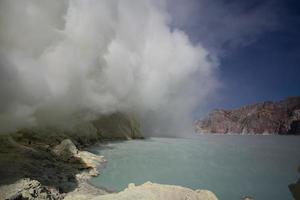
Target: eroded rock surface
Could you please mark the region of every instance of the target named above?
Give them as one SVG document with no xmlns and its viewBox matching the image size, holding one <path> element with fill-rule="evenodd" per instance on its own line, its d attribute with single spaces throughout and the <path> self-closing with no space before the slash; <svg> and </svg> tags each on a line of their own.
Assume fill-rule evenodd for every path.
<svg viewBox="0 0 300 200">
<path fill-rule="evenodd" d="M 196 132 L 203 133 L 216 133 L 225 134 L 229 133 L 240 134 L 300 134 L 300 97 L 291 97 L 282 101 L 276 102 L 271 102 L 271 101 L 250 105 L 244 106 L 238 109 L 228 110 L 216 110 L 210 113 L 209 116 L 203 119 L 196 121 L 195 126 Z"/>
<path fill-rule="evenodd" d="M 194 190 L 187 188 L 179 186 L 171 185 L 165 185 L 148 182 L 136 187 L 134 184 L 129 184 L 128 188 L 123 191 L 118 193 L 99 196 L 92 198 L 92 200 L 218 200 L 215 194 L 207 190 Z"/>
<path fill-rule="evenodd" d="M 54 188 L 47 187 L 43 186 L 40 182 L 26 178 L 27 179 L 22 179 L 13 184 L 5 185 L 0 187 L 0 199 L 15 200 L 46 200 L 59 200 L 63 199 L 63 195 L 62 195 Z"/>
<path fill-rule="evenodd" d="M 51 184 L 45 185 L 38 181 L 29 178 L 21 179 L 13 183 L 6 185 L 0 186 L 0 199 L 7 199 L 11 200 L 24 199 L 28 200 L 37 199 L 54 200 L 59 199 L 63 199 L 66 195 L 69 199 L 73 199 L 72 196 L 82 196 L 84 200 L 89 197 L 93 197 L 96 195 L 107 194 L 104 190 L 99 189 L 87 183 L 87 180 L 92 176 L 97 176 L 99 173 L 98 168 L 101 164 L 105 162 L 102 156 L 99 156 L 86 151 L 79 151 L 72 141 L 70 139 L 66 139 L 59 144 L 53 147 L 51 151 L 53 155 L 53 162 L 55 159 L 56 163 L 63 162 L 70 165 L 73 163 L 73 167 L 77 167 L 79 168 L 75 177 L 70 179 L 68 178 L 69 174 L 66 174 L 67 179 L 65 181 L 60 175 L 54 176 L 50 176 L 54 179 L 51 183 L 60 182 L 59 187 L 54 183 L 54 187 L 50 187 Z M 45 181 L 41 174 L 39 179 Z M 40 166 L 43 165 L 43 160 L 40 161 Z M 49 173 L 48 171 L 44 171 L 45 174 Z M 79 160 L 81 164 L 77 164 Z M 68 195 L 64 192 L 69 192 Z"/>
<path fill-rule="evenodd" d="M 78 154 L 78 150 L 76 146 L 74 144 L 70 139 L 65 139 L 58 145 L 53 148 L 52 152 L 61 159 L 65 161 L 67 161 L 73 158 Z"/>
</svg>

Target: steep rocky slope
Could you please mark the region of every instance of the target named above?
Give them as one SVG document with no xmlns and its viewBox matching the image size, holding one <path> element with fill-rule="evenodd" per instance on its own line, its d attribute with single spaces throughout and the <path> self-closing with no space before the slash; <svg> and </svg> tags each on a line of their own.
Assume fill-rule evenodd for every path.
<svg viewBox="0 0 300 200">
<path fill-rule="evenodd" d="M 221 110 L 223 109 L 216 110 L 210 113 L 207 117 L 202 119 L 195 122 L 195 128 L 196 132 L 203 133 L 215 133 L 226 134 L 230 133 L 241 134 L 300 134 L 300 97 L 291 97 L 278 102 L 273 102 L 269 101 L 261 103 L 250 105 L 244 106 L 240 108 L 231 110 Z"/>
<path fill-rule="evenodd" d="M 130 114 L 118 113 L 109 115 L 102 116 L 97 120 L 80 124 L 73 129 L 68 130 L 52 127 L 39 127 L 22 129 L 14 133 L 4 135 L 0 135 L 0 186 L 14 183 L 22 178 L 29 178 L 40 182 L 44 186 L 56 188 L 59 192 L 64 193 L 74 190 L 78 185 L 76 178 L 76 174 L 83 170 L 90 168 L 80 156 L 68 158 L 68 154 L 59 154 L 61 148 L 70 147 L 72 149 L 71 156 L 77 148 L 82 149 L 88 146 L 105 139 L 127 139 L 142 138 L 139 121 Z"/>
</svg>

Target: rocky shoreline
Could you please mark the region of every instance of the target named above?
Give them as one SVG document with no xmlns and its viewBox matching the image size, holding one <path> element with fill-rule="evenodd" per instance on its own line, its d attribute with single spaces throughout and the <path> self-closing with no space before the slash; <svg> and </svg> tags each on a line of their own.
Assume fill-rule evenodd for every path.
<svg viewBox="0 0 300 200">
<path fill-rule="evenodd" d="M 78 150 L 74 143 L 69 139 L 65 139 L 50 151 L 61 160 L 71 163 L 74 160 L 80 159 L 85 164 L 85 168 L 76 174 L 76 186 L 72 191 L 62 192 L 57 188 L 44 185 L 38 181 L 28 178 L 23 178 L 11 184 L 0 186 L 0 199 L 14 200 L 21 199 L 25 199 L 32 200 L 36 199 L 63 200 L 61 199 L 70 200 L 80 200 L 91 199 L 95 200 L 114 199 L 162 199 L 160 200 L 166 199 L 179 200 L 183 199 L 198 200 L 217 200 L 217 197 L 212 192 L 205 190 L 193 190 L 178 186 L 156 184 L 148 182 L 136 187 L 133 183 L 129 184 L 127 189 L 118 193 L 111 193 L 103 189 L 101 189 L 89 184 L 89 179 L 94 176 L 99 176 L 101 167 L 105 163 L 105 159 L 102 156 L 96 155 L 87 151 Z"/>
<path fill-rule="evenodd" d="M 217 199 L 213 193 L 206 191 L 195 191 L 177 186 L 170 186 L 148 183 L 138 186 L 130 184 L 128 188 L 116 194 L 94 186 L 89 183 L 89 179 L 94 176 L 98 176 L 102 168 L 105 164 L 105 159 L 101 156 L 86 151 L 86 148 L 96 144 L 102 145 L 108 139 L 115 140 L 139 139 L 143 138 L 137 118 L 133 115 L 121 113 L 116 113 L 109 115 L 101 116 L 96 120 L 79 124 L 71 129 L 66 129 L 55 127 L 33 127 L 19 130 L 13 133 L 0 135 L 0 199 L 15 200 L 60 200 L 111 199 L 168 199 L 213 200 Z"/>
<path fill-rule="evenodd" d="M 27 194 L 27 190 L 33 191 L 47 191 L 49 197 L 40 199 L 62 199 L 64 195 L 77 189 L 87 187 L 83 181 L 86 174 L 82 172 L 88 171 L 90 175 L 97 175 L 95 163 L 100 163 L 103 158 L 99 158 L 88 152 L 84 151 L 85 148 L 96 143 L 103 141 L 109 132 L 112 139 L 143 138 L 140 129 L 139 122 L 134 115 L 119 113 L 101 116 L 96 120 L 88 122 L 81 122 L 69 128 L 59 127 L 31 127 L 18 130 L 12 133 L 0 134 L 0 195 L 0 199 L 6 199 L 7 191 L 15 194 L 8 198 L 14 199 L 14 195 L 18 196 L 20 193 L 26 196 L 33 195 L 32 199 L 39 195 L 39 192 Z M 40 185 L 32 190 L 28 185 Z M 53 197 L 51 191 L 55 191 Z M 58 198 L 56 194 L 60 194 Z"/>
<path fill-rule="evenodd" d="M 178 199 L 179 200 L 187 198 L 191 200 L 217 200 L 216 195 L 209 191 L 205 190 L 196 190 L 196 191 L 186 188 L 178 186 L 157 184 L 149 182 L 143 184 L 139 186 L 136 186 L 132 183 L 128 184 L 128 186 L 125 190 L 118 193 L 109 192 L 109 191 L 95 187 L 89 183 L 89 179 L 94 176 L 99 176 L 99 169 L 103 168 L 100 166 L 106 162 L 103 157 L 84 151 L 80 151 L 76 154 L 91 168 L 77 175 L 78 187 L 74 191 L 67 193 L 64 197 L 65 200 L 82 200 L 86 199 L 99 200 L 104 200 L 131 199 L 142 200 L 155 199 L 160 200 L 170 199 L 174 200 Z"/>
</svg>

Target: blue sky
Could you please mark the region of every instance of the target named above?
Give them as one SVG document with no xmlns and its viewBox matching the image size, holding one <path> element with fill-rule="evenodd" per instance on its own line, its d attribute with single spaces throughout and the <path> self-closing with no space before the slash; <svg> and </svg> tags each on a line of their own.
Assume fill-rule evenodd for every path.
<svg viewBox="0 0 300 200">
<path fill-rule="evenodd" d="M 290 33 L 283 31 L 269 33 L 267 33 L 261 36 L 257 41 L 246 47 L 235 50 L 232 54 L 221 59 L 220 72 L 220 77 L 225 86 L 221 91 L 222 101 L 215 103 L 220 106 L 229 108 L 251 103 L 267 100 L 279 100 L 289 96 L 295 96 L 300 95 L 300 81 L 299 77 L 300 73 L 300 38 L 294 33 Z"/>
<path fill-rule="evenodd" d="M 186 6 L 177 6 L 185 2 L 182 0 L 176 0 L 177 3 L 171 5 L 170 9 L 174 16 L 173 24 L 185 30 L 195 43 L 199 42 L 215 54 L 219 61 L 219 68 L 218 75 L 222 86 L 217 92 L 216 98 L 208 104 L 207 110 L 218 108 L 235 108 L 242 105 L 254 103 L 267 100 L 278 100 L 283 99 L 288 96 L 296 96 L 300 94 L 300 1 L 294 0 L 250 0 L 246 1 L 228 0 L 192 0 L 186 1 Z"/>
</svg>

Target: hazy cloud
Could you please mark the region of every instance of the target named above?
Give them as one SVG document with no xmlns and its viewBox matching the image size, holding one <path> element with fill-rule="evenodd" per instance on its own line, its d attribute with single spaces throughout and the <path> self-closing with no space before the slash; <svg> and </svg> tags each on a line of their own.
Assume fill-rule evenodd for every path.
<svg viewBox="0 0 300 200">
<path fill-rule="evenodd" d="M 49 1 L 29 0 L 25 1 L 9 0 L 2 0 L 0 4 L 0 91 L 1 95 L 0 106 L 0 126 L 2 132 L 14 130 L 19 127 L 43 124 L 52 125 L 71 123 L 74 117 L 80 120 L 89 119 L 96 115 L 118 111 L 135 112 L 143 119 L 144 125 L 147 130 L 161 134 L 180 132 L 191 125 L 191 113 L 195 106 L 203 103 L 214 90 L 217 84 L 215 76 L 216 65 L 210 58 L 210 52 L 199 44 L 193 44 L 184 31 L 169 26 L 173 17 L 167 12 L 166 3 L 162 1 L 138 0 L 57 0 Z"/>
</svg>

